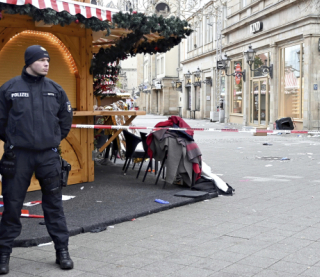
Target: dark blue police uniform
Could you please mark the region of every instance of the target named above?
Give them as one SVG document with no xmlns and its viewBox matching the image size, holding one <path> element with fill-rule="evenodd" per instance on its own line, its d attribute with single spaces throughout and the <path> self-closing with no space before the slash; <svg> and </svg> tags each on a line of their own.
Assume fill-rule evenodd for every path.
<svg viewBox="0 0 320 277">
<path fill-rule="evenodd" d="M 60 159 L 57 149 L 60 143 L 69 133 L 72 122 L 72 111 L 70 103 L 64 90 L 55 82 L 43 76 L 33 76 L 28 74 L 25 66 L 21 75 L 10 80 L 1 86 L 0 91 L 0 139 L 5 142 L 5 151 L 11 151 L 15 154 L 16 171 L 14 177 L 2 176 L 2 189 L 4 205 L 4 210 L 0 226 L 0 253 L 11 253 L 14 239 L 21 233 L 21 227 L 20 216 L 22 207 L 31 178 L 34 172 L 40 184 L 43 193 L 42 204 L 47 229 L 54 243 L 56 250 L 67 249 L 69 236 L 62 205 L 62 194 L 60 184 L 60 176 L 61 168 Z"/>
</svg>

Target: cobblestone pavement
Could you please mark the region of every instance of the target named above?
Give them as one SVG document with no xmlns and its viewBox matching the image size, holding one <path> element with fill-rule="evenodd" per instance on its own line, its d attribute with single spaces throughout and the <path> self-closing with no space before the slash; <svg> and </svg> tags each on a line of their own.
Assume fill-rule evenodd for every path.
<svg viewBox="0 0 320 277">
<path fill-rule="evenodd" d="M 11 271 L 8 276 L 115 276 L 141 277 L 160 276 L 189 277 L 201 276 L 234 277 L 245 276 L 267 277 L 320 276 L 320 187 L 319 169 L 320 157 L 319 149 L 320 137 L 289 135 L 277 135 L 258 137 L 248 133 L 230 133 L 196 132 L 195 138 L 203 154 L 203 160 L 218 174 L 237 191 L 233 196 L 224 196 L 146 216 L 127 222 L 108 227 L 107 231 L 96 233 L 84 233 L 70 238 L 70 253 L 75 263 L 75 268 L 70 271 L 61 271 L 55 263 L 53 245 L 38 247 L 14 249 L 10 265 Z M 136 126 L 153 126 L 156 122 L 165 120 L 165 117 L 147 115 L 135 121 Z M 212 123 L 207 120 L 185 120 L 193 127 L 223 128 L 225 124 Z"/>
</svg>

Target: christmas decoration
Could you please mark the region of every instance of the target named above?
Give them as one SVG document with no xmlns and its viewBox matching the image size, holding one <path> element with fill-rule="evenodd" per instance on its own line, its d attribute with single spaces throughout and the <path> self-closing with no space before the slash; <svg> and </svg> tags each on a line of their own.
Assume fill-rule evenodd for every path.
<svg viewBox="0 0 320 277">
<path fill-rule="evenodd" d="M 45 24 L 49 24 L 65 26 L 74 22 L 78 23 L 83 28 L 88 28 L 94 31 L 101 31 L 106 30 L 106 36 L 110 36 L 110 29 L 125 29 L 133 31 L 121 38 L 113 45 L 105 49 L 101 48 L 92 61 L 90 70 L 91 74 L 105 74 L 107 69 L 106 65 L 119 59 L 124 59 L 129 56 L 134 56 L 141 53 L 148 54 L 153 54 L 157 52 L 165 52 L 180 43 L 182 39 L 190 35 L 192 32 L 187 21 L 173 17 L 165 18 L 157 15 L 147 16 L 145 14 L 136 12 L 131 9 L 129 14 L 120 12 L 113 15 L 112 22 L 106 21 L 102 21 L 95 17 L 86 18 L 80 14 L 72 15 L 66 11 L 58 12 L 50 8 L 42 9 L 38 9 L 30 4 L 22 5 L 15 5 L 0 3 L 0 10 L 9 14 L 15 14 L 28 15 L 35 21 L 44 21 Z M 150 41 L 144 36 L 152 33 L 157 34 L 160 38 L 157 40 Z"/>
<path fill-rule="evenodd" d="M 102 99 L 108 96 L 115 96 L 116 94 L 115 89 L 114 91 L 115 86 L 118 81 L 118 75 L 121 69 L 121 67 L 116 65 L 115 63 L 113 64 L 110 63 L 106 65 L 105 70 L 105 74 L 98 74 L 94 76 L 94 85 L 93 83 L 94 94 L 96 97 L 99 96 L 101 100 Z"/>
</svg>

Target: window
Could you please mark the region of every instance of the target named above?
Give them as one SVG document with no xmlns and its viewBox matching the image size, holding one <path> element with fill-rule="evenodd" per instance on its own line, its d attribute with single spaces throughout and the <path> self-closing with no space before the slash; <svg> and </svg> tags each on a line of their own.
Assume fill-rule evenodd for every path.
<svg viewBox="0 0 320 277">
<path fill-rule="evenodd" d="M 212 42 L 213 38 L 213 26 L 214 28 L 213 16 L 209 16 L 211 17 L 206 17 L 205 24 L 205 43 L 209 43 Z"/>
<path fill-rule="evenodd" d="M 280 97 L 281 101 L 281 105 L 280 109 L 282 117 L 290 117 L 298 119 L 303 119 L 303 108 L 304 86 L 304 74 L 303 70 L 304 56 L 303 44 L 298 45 L 287 47 L 281 50 L 281 93 Z"/>
<path fill-rule="evenodd" d="M 247 4 L 248 0 L 240 0 L 241 8 L 244 8 Z"/>
<path fill-rule="evenodd" d="M 202 31 L 203 27 L 202 29 L 202 23 L 204 22 L 200 21 L 199 23 L 198 34 L 197 42 L 198 46 L 197 44 L 198 47 L 202 46 L 202 41 L 203 43 L 202 39 L 203 41 Z"/>
<path fill-rule="evenodd" d="M 270 55 L 267 53 L 263 53 L 255 56 L 253 65 L 253 69 L 255 69 L 255 71 L 252 71 L 252 76 L 255 77 L 262 77 L 267 75 L 267 73 L 264 73 L 261 68 L 260 70 L 259 68 L 263 65 L 269 66 L 270 62 Z"/>
<path fill-rule="evenodd" d="M 164 57 L 161 57 L 161 74 L 164 74 Z"/>
<path fill-rule="evenodd" d="M 157 60 L 157 75 L 160 75 L 161 73 L 161 61 L 159 57 Z"/>
<path fill-rule="evenodd" d="M 243 92 L 243 78 L 239 78 L 233 77 L 232 80 L 232 93 L 231 97 L 232 101 L 231 100 L 232 108 L 233 109 L 231 109 L 233 113 L 242 114 Z M 232 68 L 234 68 L 233 72 L 234 71 L 235 71 L 238 64 L 240 65 L 241 70 L 241 72 L 243 67 L 242 60 L 240 60 L 232 62 Z"/>
<path fill-rule="evenodd" d="M 145 63 L 144 68 L 144 81 L 147 82 L 148 80 L 148 65 L 149 64 Z"/>
</svg>

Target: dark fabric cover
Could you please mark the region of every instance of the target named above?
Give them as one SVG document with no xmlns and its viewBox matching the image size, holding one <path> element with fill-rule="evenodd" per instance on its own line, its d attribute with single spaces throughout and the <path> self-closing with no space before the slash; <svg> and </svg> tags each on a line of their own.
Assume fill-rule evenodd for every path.
<svg viewBox="0 0 320 277">
<path fill-rule="evenodd" d="M 207 195 L 209 193 L 204 191 L 187 190 L 184 190 L 174 194 L 174 196 L 184 197 L 195 198 Z"/>
<path fill-rule="evenodd" d="M 207 179 L 202 176 L 202 177 L 197 180 L 192 188 L 191 188 L 192 190 L 203 191 L 210 193 L 218 193 L 218 189 L 213 179 Z"/>
<path fill-rule="evenodd" d="M 294 126 L 291 118 L 289 117 L 285 117 L 287 118 L 282 118 L 275 121 L 276 123 L 276 129 L 279 130 L 293 130 L 294 128 Z"/>
</svg>

